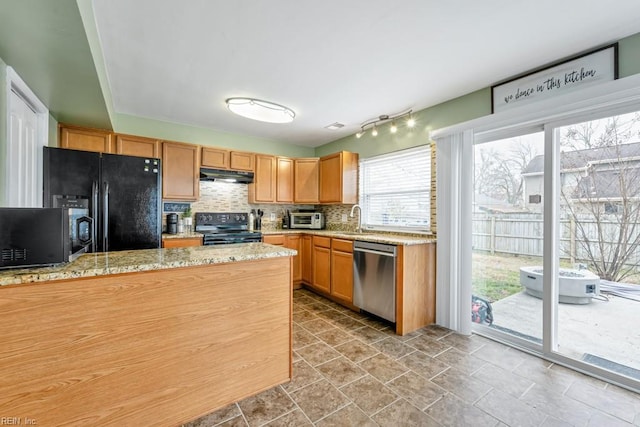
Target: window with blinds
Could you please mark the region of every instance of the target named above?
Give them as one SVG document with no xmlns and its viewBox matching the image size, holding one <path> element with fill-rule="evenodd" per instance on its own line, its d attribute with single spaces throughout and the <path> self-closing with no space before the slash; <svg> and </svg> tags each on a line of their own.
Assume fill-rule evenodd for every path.
<svg viewBox="0 0 640 427">
<path fill-rule="evenodd" d="M 382 229 L 402 229 L 406 231 L 429 231 L 430 224 L 431 160 L 431 149 L 428 145 L 366 159 L 360 160 L 360 202 L 362 210 L 362 225 L 367 228 Z"/>
</svg>

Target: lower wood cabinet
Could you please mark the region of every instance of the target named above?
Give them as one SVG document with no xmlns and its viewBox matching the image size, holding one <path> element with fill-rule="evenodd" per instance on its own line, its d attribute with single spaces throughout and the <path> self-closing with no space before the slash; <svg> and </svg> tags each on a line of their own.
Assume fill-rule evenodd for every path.
<svg viewBox="0 0 640 427">
<path fill-rule="evenodd" d="M 301 248 L 300 252 L 301 260 L 301 279 L 303 283 L 311 284 L 313 280 L 313 266 L 312 262 L 313 242 L 313 237 L 310 235 L 302 235 L 301 240 Z"/>
<path fill-rule="evenodd" d="M 162 247 L 165 248 L 188 247 L 198 246 L 202 246 L 203 242 L 203 237 L 189 237 L 187 238 L 171 238 L 162 240 Z"/>
<path fill-rule="evenodd" d="M 353 299 L 353 241 L 333 238 L 332 240 L 331 259 L 331 295 L 347 302 L 352 303 Z"/>
<path fill-rule="evenodd" d="M 318 236 L 313 236 L 313 249 L 312 253 L 313 279 L 311 286 L 322 292 L 329 294 L 331 290 L 331 238 Z"/>
<path fill-rule="evenodd" d="M 294 286 L 299 285 L 302 279 L 302 275 L 301 248 L 301 235 L 286 235 L 285 247 L 286 247 L 297 251 L 297 255 L 292 258 L 292 278 Z"/>
<path fill-rule="evenodd" d="M 351 304 L 353 299 L 353 241 L 349 240 L 317 236 L 313 236 L 312 241 L 311 258 L 306 261 L 312 266 L 311 271 L 311 277 L 305 276 L 303 268 L 303 281 L 319 291 L 343 301 Z M 304 243 L 303 241 L 303 255 L 304 253 Z M 302 261 L 304 266 L 305 260 Z"/>
<path fill-rule="evenodd" d="M 294 287 L 298 287 L 302 280 L 302 270 L 301 237 L 299 234 L 291 235 L 282 235 L 263 235 L 263 243 L 266 243 L 279 246 L 283 246 L 287 248 L 295 250 L 298 252 L 296 256 L 292 257 L 292 279 Z"/>
</svg>

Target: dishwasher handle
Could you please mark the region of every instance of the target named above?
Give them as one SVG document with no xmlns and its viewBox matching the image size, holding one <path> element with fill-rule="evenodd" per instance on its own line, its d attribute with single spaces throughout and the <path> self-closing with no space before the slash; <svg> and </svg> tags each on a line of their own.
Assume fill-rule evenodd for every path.
<svg viewBox="0 0 640 427">
<path fill-rule="evenodd" d="M 384 256 L 391 257 L 395 257 L 395 253 L 386 252 L 369 249 L 361 248 L 354 248 L 354 252 L 363 252 Z"/>
</svg>

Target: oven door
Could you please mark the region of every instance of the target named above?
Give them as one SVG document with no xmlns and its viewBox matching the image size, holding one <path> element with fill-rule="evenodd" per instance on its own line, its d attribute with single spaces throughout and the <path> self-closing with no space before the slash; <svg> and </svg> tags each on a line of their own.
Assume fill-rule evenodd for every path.
<svg viewBox="0 0 640 427">
<path fill-rule="evenodd" d="M 241 232 L 237 233 L 204 233 L 203 244 L 206 245 L 222 245 L 238 243 L 242 243 L 261 242 L 262 238 L 261 233 L 255 232 Z"/>
</svg>

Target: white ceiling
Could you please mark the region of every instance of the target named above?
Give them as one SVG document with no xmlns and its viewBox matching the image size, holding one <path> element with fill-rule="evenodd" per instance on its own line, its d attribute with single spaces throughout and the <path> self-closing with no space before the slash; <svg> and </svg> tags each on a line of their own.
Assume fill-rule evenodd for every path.
<svg viewBox="0 0 640 427">
<path fill-rule="evenodd" d="M 252 0 L 92 0 L 115 112 L 263 137 L 312 148 L 356 132 L 362 123 L 378 116 L 412 109 L 419 110 L 485 87 L 525 71 L 640 32 L 640 0 L 484 0 L 407 0 L 399 2 L 375 0 Z M 286 105 L 298 114 L 291 124 L 267 124 L 238 117 L 226 109 L 225 98 L 245 95 Z M 341 131 L 332 131 L 323 127 L 335 122 L 346 124 Z"/>
</svg>

